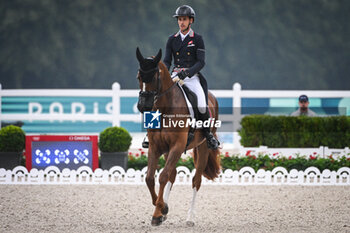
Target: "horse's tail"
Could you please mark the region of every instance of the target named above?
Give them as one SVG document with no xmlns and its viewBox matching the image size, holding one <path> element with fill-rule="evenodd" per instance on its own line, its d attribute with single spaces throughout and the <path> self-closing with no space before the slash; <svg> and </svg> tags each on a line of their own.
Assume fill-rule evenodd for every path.
<svg viewBox="0 0 350 233">
<path fill-rule="evenodd" d="M 205 156 L 206 153 L 208 157 L 207 163 L 202 175 L 208 179 L 213 180 L 218 177 L 221 168 L 220 164 L 221 160 L 219 154 L 220 156 L 220 152 L 219 149 L 213 150 L 207 148 L 206 142 L 203 142 L 201 145 L 193 148 L 193 157 L 195 165 L 197 166 L 198 160 L 201 156 Z"/>
<path fill-rule="evenodd" d="M 218 177 L 219 174 L 221 169 L 220 163 L 221 161 L 220 154 L 220 150 L 218 149 L 214 150 L 208 149 L 209 153 L 207 165 L 203 173 L 204 176 L 210 180 L 213 180 Z M 210 100 L 214 102 L 213 107 L 214 105 L 215 116 L 214 114 L 215 119 L 218 119 L 218 104 L 217 100 L 213 94 L 209 92 L 209 98 L 213 98 Z M 217 138 L 216 131 L 217 130 L 215 126 L 214 126 L 212 130 L 213 134 L 214 134 L 215 138 Z"/>
<path fill-rule="evenodd" d="M 220 163 L 221 161 L 220 154 L 220 150 L 218 149 L 213 150 L 209 149 L 209 153 L 208 160 L 206 167 L 203 173 L 203 174 L 207 179 L 212 180 L 213 180 L 218 177 L 219 174 L 221 169 Z"/>
</svg>

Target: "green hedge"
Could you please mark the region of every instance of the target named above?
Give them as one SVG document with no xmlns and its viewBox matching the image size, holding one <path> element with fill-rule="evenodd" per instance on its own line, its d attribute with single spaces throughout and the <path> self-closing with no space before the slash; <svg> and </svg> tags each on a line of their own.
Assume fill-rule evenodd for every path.
<svg viewBox="0 0 350 233">
<path fill-rule="evenodd" d="M 267 155 L 261 155 L 257 157 L 255 156 L 247 156 L 243 157 L 235 156 L 228 156 L 222 157 L 221 162 L 222 168 L 223 170 L 227 169 L 238 170 L 246 166 L 252 167 L 256 172 L 260 169 L 268 170 L 272 170 L 276 167 L 284 167 L 289 171 L 295 169 L 304 171 L 309 167 L 317 167 L 321 172 L 326 169 L 333 171 L 337 171 L 340 167 L 350 167 L 350 160 L 344 156 L 338 159 L 334 159 L 330 156 L 329 158 L 320 158 L 316 156 L 309 156 L 309 158 L 305 157 L 305 156 L 294 158 L 289 157 L 289 158 L 284 157 L 280 158 L 271 158 Z"/>
<path fill-rule="evenodd" d="M 11 125 L 1 128 L 0 133 L 0 152 L 23 152 L 23 151 L 25 147 L 25 133 L 20 127 L 12 125 Z"/>
<path fill-rule="evenodd" d="M 103 152 L 123 152 L 128 151 L 129 148 L 131 144 L 132 138 L 128 131 L 124 128 L 115 126 L 116 127 L 109 127 L 105 129 L 100 133 L 99 137 L 99 141 L 98 145 L 100 150 Z"/>
<path fill-rule="evenodd" d="M 325 169 L 328 169 L 332 171 L 336 171 L 342 167 L 350 167 L 350 159 L 348 154 L 348 158 L 344 157 L 335 160 L 331 155 L 327 158 L 321 158 L 316 154 L 308 156 L 301 156 L 296 158 L 288 157 L 275 157 L 271 158 L 267 155 L 254 156 L 249 153 L 246 156 L 230 155 L 227 151 L 225 155 L 220 155 L 221 159 L 221 165 L 223 172 L 227 169 L 238 170 L 246 166 L 252 167 L 256 172 L 260 169 L 268 170 L 272 171 L 276 167 L 284 167 L 289 171 L 293 169 L 301 170 L 303 171 L 309 167 L 317 167 L 321 172 Z M 129 152 L 128 161 L 128 168 L 132 168 L 136 170 L 141 170 L 146 167 L 148 158 L 144 151 L 140 149 L 140 153 L 133 153 Z M 182 166 L 188 167 L 191 172 L 194 168 L 192 156 L 185 159 L 180 159 L 175 167 Z M 164 167 L 165 163 L 164 156 L 161 156 L 157 168 L 159 170 Z M 25 158 L 22 163 L 22 166 L 25 166 Z"/>
<path fill-rule="evenodd" d="M 144 154 L 139 155 L 139 154 L 134 155 L 131 153 L 129 153 L 128 160 L 128 168 L 132 168 L 136 170 L 141 170 L 145 167 L 147 166 L 148 157 Z M 194 158 L 190 157 L 186 159 L 181 159 L 177 162 L 176 167 L 180 166 L 184 166 L 192 170 L 194 169 L 194 164 L 193 159 Z M 165 164 L 165 160 L 164 156 L 161 156 L 158 163 L 158 169 L 164 168 Z"/>
<path fill-rule="evenodd" d="M 297 148 L 327 146 L 331 148 L 342 148 L 350 146 L 350 117 L 343 116 L 321 117 L 307 117 L 303 116 L 299 117 L 283 116 L 249 115 L 243 118 L 241 122 L 242 129 L 238 131 L 241 137 L 241 144 L 246 147 L 257 147 L 262 145 L 274 148 L 284 147 Z"/>
<path fill-rule="evenodd" d="M 308 156 L 300 156 L 296 158 L 292 158 L 292 156 L 286 157 L 274 157 L 272 158 L 267 155 L 262 155 L 256 156 L 248 154 L 245 156 L 233 155 L 229 155 L 229 153 L 224 154 L 226 155 L 221 155 L 221 166 L 223 171 L 227 169 L 238 170 L 246 166 L 252 167 L 256 172 L 260 169 L 268 170 L 272 171 L 275 167 L 284 167 L 289 171 L 293 169 L 301 170 L 303 171 L 312 166 L 318 168 L 321 172 L 326 169 L 333 171 L 337 171 L 340 167 L 350 167 L 350 158 L 343 157 L 338 159 L 334 159 L 331 155 L 327 158 L 321 158 L 316 154 Z M 147 166 L 147 156 L 143 152 L 134 154 L 129 153 L 128 168 L 133 168 L 136 170 L 141 170 Z M 176 165 L 176 167 L 180 166 L 184 166 L 192 170 L 194 169 L 194 166 L 192 157 L 189 157 L 185 159 L 180 159 Z M 165 163 L 165 157 L 161 156 L 158 165 L 158 170 L 164 167 Z"/>
</svg>

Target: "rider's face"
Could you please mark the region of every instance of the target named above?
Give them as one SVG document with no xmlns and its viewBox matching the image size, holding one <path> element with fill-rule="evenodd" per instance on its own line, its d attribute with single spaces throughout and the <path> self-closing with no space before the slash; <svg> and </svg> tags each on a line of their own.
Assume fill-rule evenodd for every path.
<svg viewBox="0 0 350 233">
<path fill-rule="evenodd" d="M 179 28 L 181 31 L 182 32 L 187 33 L 188 29 L 189 31 L 189 26 L 192 21 L 192 19 L 191 19 L 187 16 L 179 16 L 178 18 L 178 22 Z"/>
</svg>

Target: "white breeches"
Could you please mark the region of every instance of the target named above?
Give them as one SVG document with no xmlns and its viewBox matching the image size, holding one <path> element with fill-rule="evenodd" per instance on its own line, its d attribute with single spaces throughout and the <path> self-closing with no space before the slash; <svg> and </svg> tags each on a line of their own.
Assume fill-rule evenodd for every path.
<svg viewBox="0 0 350 233">
<path fill-rule="evenodd" d="M 193 92 L 194 92 L 197 97 L 197 104 L 199 112 L 203 114 L 205 113 L 207 108 L 205 94 L 203 89 L 200 83 L 200 80 L 197 74 L 196 74 L 190 78 L 188 77 L 187 76 L 184 80 L 184 84 Z M 173 72 L 172 76 L 174 76 L 176 73 L 177 72 Z"/>
</svg>

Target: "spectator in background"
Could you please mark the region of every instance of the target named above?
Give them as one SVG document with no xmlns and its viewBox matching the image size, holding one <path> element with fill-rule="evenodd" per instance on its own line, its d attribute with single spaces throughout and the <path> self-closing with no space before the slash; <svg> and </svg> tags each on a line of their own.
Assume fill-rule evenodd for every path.
<svg viewBox="0 0 350 233">
<path fill-rule="evenodd" d="M 311 110 L 310 110 L 308 106 L 309 106 L 309 101 L 307 96 L 305 95 L 301 95 L 299 98 L 299 109 L 291 114 L 291 116 L 317 116 L 317 114 Z"/>
</svg>

